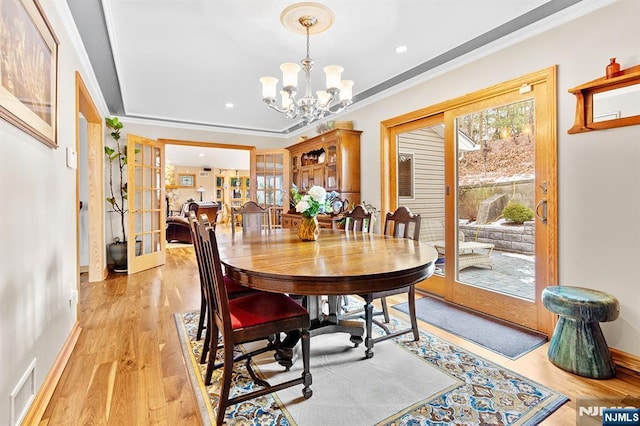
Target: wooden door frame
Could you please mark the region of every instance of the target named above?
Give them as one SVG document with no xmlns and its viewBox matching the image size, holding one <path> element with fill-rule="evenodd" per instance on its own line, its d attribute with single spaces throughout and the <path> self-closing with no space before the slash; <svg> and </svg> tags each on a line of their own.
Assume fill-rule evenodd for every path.
<svg viewBox="0 0 640 426">
<path fill-rule="evenodd" d="M 80 113 L 86 118 L 87 124 L 88 194 L 87 204 L 88 212 L 89 261 L 88 278 L 89 282 L 96 282 L 104 280 L 108 274 L 108 269 L 106 263 L 106 249 L 104 233 L 104 214 L 103 161 L 103 119 L 93 101 L 86 86 L 83 81 L 80 73 L 76 71 L 75 76 L 75 98 L 76 132 L 75 150 L 78 154 L 80 147 Z M 79 168 L 76 168 L 76 236 L 77 258 L 77 270 L 80 271 L 80 222 L 78 206 L 80 201 L 79 186 Z M 78 287 L 80 281 L 78 272 Z"/>
<path fill-rule="evenodd" d="M 249 145 L 237 145 L 213 142 L 194 141 L 162 138 L 158 138 L 157 141 L 165 145 L 174 145 L 191 146 L 207 148 L 229 149 L 236 150 L 244 150 L 249 151 L 250 157 L 250 163 L 249 168 L 251 177 L 255 170 L 255 166 L 251 160 L 255 156 L 256 147 Z M 250 190 L 250 199 L 255 201 L 255 194 L 254 189 L 255 185 L 251 185 Z"/>
<path fill-rule="evenodd" d="M 543 164 L 536 164 L 536 169 L 543 166 L 547 179 L 547 192 L 548 213 L 547 234 L 552 237 L 544 241 L 542 249 L 547 250 L 550 262 L 539 269 L 536 261 L 536 276 L 545 276 L 548 285 L 558 285 L 558 246 L 557 242 L 558 230 L 557 207 L 557 88 L 556 77 L 557 69 L 555 65 L 475 92 L 474 92 L 421 109 L 382 121 L 380 129 L 380 139 L 381 213 L 381 218 L 397 206 L 397 183 L 396 162 L 397 144 L 395 136 L 400 128 L 422 119 L 444 113 L 469 104 L 495 97 L 504 93 L 519 90 L 522 86 L 531 85 L 534 89 L 537 84 L 546 83 L 549 88 L 548 93 L 541 97 L 540 102 L 535 108 L 541 108 L 547 118 L 545 122 L 536 121 L 537 134 L 545 134 L 549 142 L 545 152 L 541 154 L 546 160 Z M 537 322 L 536 329 L 550 335 L 555 324 L 555 317 L 542 305 L 541 298 L 542 288 L 536 287 L 535 299 L 537 310 Z M 536 200 L 540 198 L 539 188 L 536 188 Z M 536 229 L 540 225 L 536 221 Z"/>
</svg>

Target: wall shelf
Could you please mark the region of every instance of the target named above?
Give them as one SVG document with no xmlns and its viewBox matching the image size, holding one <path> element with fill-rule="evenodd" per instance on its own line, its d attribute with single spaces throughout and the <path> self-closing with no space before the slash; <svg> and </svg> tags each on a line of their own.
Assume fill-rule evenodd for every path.
<svg viewBox="0 0 640 426">
<path fill-rule="evenodd" d="M 613 95 L 613 90 L 624 89 L 625 97 L 632 93 L 636 96 L 640 96 L 640 65 L 621 70 L 618 76 L 611 78 L 602 77 L 573 88 L 569 89 L 568 92 L 574 94 L 577 98 L 575 122 L 573 127 L 568 130 L 569 134 L 640 124 L 640 114 L 627 115 L 620 112 L 624 104 L 623 100 L 618 104 L 613 114 L 604 114 L 601 118 L 596 114 L 594 119 L 594 111 L 596 107 L 594 104 L 594 96 L 608 92 L 607 95 Z M 639 85 L 635 88 L 629 86 Z M 633 102 L 638 105 L 640 102 Z"/>
</svg>

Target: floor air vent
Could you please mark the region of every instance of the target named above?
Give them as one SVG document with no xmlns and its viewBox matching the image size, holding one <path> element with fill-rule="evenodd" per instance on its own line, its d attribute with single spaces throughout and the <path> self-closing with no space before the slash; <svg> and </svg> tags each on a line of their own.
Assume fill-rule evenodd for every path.
<svg viewBox="0 0 640 426">
<path fill-rule="evenodd" d="M 35 357 L 10 395 L 10 414 L 11 418 L 9 424 L 12 426 L 18 426 L 26 414 L 35 396 L 35 374 L 36 360 Z"/>
</svg>

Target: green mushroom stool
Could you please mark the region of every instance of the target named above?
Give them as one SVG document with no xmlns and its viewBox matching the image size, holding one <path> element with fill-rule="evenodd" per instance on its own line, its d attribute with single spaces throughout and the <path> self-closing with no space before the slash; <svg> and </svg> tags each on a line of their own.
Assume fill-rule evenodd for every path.
<svg viewBox="0 0 640 426">
<path fill-rule="evenodd" d="M 550 311 L 560 316 L 549 344 L 548 357 L 553 364 L 566 371 L 582 376 L 597 379 L 605 379 L 615 376 L 615 366 L 599 323 L 612 321 L 618 318 L 619 312 L 619 301 L 614 297 L 606 293 L 591 289 L 568 286 L 552 286 L 544 289 L 542 295 L 543 304 Z"/>
</svg>

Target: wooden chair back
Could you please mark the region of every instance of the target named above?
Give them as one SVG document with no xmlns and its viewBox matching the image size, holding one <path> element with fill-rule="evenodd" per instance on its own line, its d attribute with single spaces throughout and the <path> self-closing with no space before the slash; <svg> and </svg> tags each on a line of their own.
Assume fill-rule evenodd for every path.
<svg viewBox="0 0 640 426">
<path fill-rule="evenodd" d="M 367 210 L 361 205 L 357 205 L 345 215 L 345 231 L 352 231 L 371 232 L 373 228 L 372 213 L 367 212 Z"/>
<path fill-rule="evenodd" d="M 217 330 L 221 330 L 224 335 L 230 336 L 232 333 L 228 294 L 224 282 L 224 276 L 220 259 L 215 232 L 211 227 L 206 225 L 206 218 L 202 218 L 197 222 L 198 236 L 200 247 L 200 251 L 202 258 L 203 272 L 210 297 L 208 298 L 209 306 L 208 314 L 210 317 L 209 324 L 216 332 L 213 336 L 217 336 Z"/>
<path fill-rule="evenodd" d="M 199 322 L 197 332 L 197 339 L 200 340 L 204 329 L 204 323 L 210 302 L 209 300 L 212 296 L 210 284 L 208 282 L 209 278 L 205 275 L 206 273 L 205 267 L 203 264 L 203 259 L 202 248 L 198 230 L 199 222 L 196 215 L 195 210 L 191 210 L 188 217 L 191 240 L 193 244 L 200 278 L 201 300 L 201 305 Z M 204 224 L 215 229 L 215 225 L 211 226 L 208 215 L 202 213 L 201 217 Z M 202 363 L 206 355 L 205 351 L 203 351 Z"/>
<path fill-rule="evenodd" d="M 384 235 L 403 238 L 409 238 L 415 240 L 419 240 L 420 236 L 421 218 L 419 214 L 412 214 L 408 208 L 404 206 L 400 206 L 393 212 L 388 212 L 385 219 L 384 230 Z"/>
<path fill-rule="evenodd" d="M 249 201 L 242 206 L 234 208 L 232 210 L 232 233 L 236 233 L 236 228 L 241 222 L 242 230 L 243 232 L 256 231 L 260 231 L 271 228 L 271 216 L 268 210 L 262 207 L 255 202 Z"/>
</svg>

